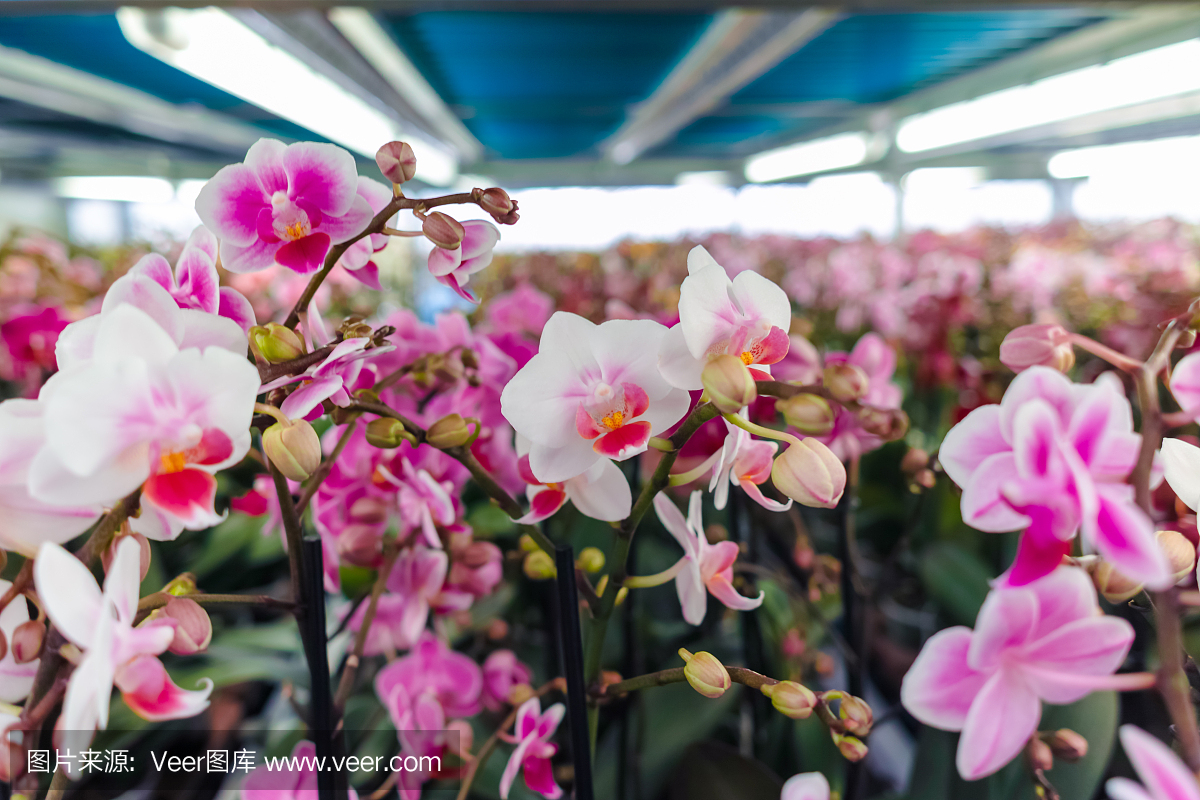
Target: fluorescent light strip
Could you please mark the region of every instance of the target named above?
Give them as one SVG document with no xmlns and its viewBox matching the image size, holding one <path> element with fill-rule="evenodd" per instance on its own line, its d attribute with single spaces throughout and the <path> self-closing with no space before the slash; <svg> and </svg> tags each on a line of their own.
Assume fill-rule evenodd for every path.
<svg viewBox="0 0 1200 800">
<path fill-rule="evenodd" d="M 1021 86 L 1006 89 L 909 117 L 900 124 L 896 137 L 897 148 L 905 152 L 920 152 L 990 137 L 1095 113 L 1200 90 L 1200 41 L 1193 39 L 1113 60 L 1106 64 L 1070 71 Z"/>
<path fill-rule="evenodd" d="M 861 164 L 866 160 L 868 149 L 867 135 L 863 133 L 847 133 L 797 144 L 757 154 L 746 161 L 745 172 L 747 180 L 757 183 L 851 167 Z"/>
<path fill-rule="evenodd" d="M 284 50 L 270 43 L 223 10 L 211 7 L 197 10 L 163 9 L 166 32 L 157 36 L 146 10 L 125 7 L 116 14 L 124 35 L 134 46 L 176 68 L 364 156 L 373 157 L 379 146 L 402 136 L 397 122 Z M 421 179 L 441 186 L 453 182 L 457 169 L 454 157 L 421 138 L 410 135 L 404 137 L 415 150 Z"/>
<path fill-rule="evenodd" d="M 104 200 L 110 201 L 144 203 L 169 203 L 175 196 L 175 190 L 170 182 L 162 178 L 135 176 L 75 176 L 60 178 L 55 181 L 55 191 L 58 196 L 73 199 Z"/>
<path fill-rule="evenodd" d="M 1047 170 L 1052 177 L 1061 179 L 1089 177 L 1098 174 L 1177 174 L 1191 165 L 1200 165 L 1200 136 L 1185 136 L 1089 147 L 1059 152 L 1048 161 Z"/>
</svg>

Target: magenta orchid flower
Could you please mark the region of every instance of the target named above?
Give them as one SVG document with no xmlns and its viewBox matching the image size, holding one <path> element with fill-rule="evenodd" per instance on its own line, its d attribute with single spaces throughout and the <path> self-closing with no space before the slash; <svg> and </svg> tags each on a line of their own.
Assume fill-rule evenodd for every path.
<svg viewBox="0 0 1200 800">
<path fill-rule="evenodd" d="M 141 515 L 131 520 L 132 529 L 153 539 L 172 539 L 184 528 L 200 531 L 222 520 L 213 507 L 217 485 L 214 473 L 241 460 L 250 447 L 249 425 L 258 388 L 258 372 L 246 358 L 217 347 L 180 350 L 167 332 L 142 310 L 126 303 L 101 316 L 91 360 L 58 373 L 45 386 L 38 401 L 44 406 L 45 444 L 33 459 L 29 469 L 30 494 L 41 502 L 71 506 L 83 504 L 111 504 L 141 487 Z"/>
<path fill-rule="evenodd" d="M 625 460 L 646 450 L 650 437 L 668 429 L 686 415 L 691 400 L 686 391 L 668 385 L 658 370 L 658 346 L 668 329 L 650 320 L 612 320 L 597 326 L 579 315 L 557 311 L 543 329 L 540 350 L 506 385 L 501 395 L 501 412 L 516 431 L 531 442 L 529 453 L 531 472 L 542 482 L 562 482 L 586 472 L 601 458 Z"/>
<path fill-rule="evenodd" d="M 232 320 L 246 333 L 255 323 L 254 311 L 248 300 L 238 291 L 230 287 L 220 287 L 217 270 L 218 244 L 216 237 L 207 228 L 200 226 L 193 231 L 180 254 L 174 270 L 164 257 L 158 254 L 145 255 L 126 274 L 146 276 L 164 288 L 182 309 L 193 309 Z"/>
<path fill-rule="evenodd" d="M 347 248 L 337 262 L 353 277 L 368 287 L 377 290 L 383 290 L 379 280 L 378 266 L 373 260 L 374 254 L 386 248 L 390 238 L 387 234 L 375 233 L 364 237 L 353 243 Z M 357 194 L 367 202 L 373 215 L 380 213 L 393 198 L 392 190 L 380 182 L 367 178 L 359 177 L 357 187 Z"/>
<path fill-rule="evenodd" d="M 523 455 L 518 462 L 521 477 L 528 484 L 526 495 L 530 502 L 530 512 L 515 521 L 524 524 L 532 524 L 551 517 L 570 500 L 580 512 L 591 518 L 606 521 L 619 521 L 628 516 L 632 505 L 631 489 L 623 473 L 612 461 L 599 460 L 583 473 L 565 481 L 554 483 L 543 483 L 536 478 L 530 468 L 528 455 Z"/>
<path fill-rule="evenodd" d="M 320 268 L 332 244 L 344 242 L 359 233 L 373 217 L 369 203 L 357 193 L 358 178 L 354 158 L 348 151 L 331 144 L 304 142 L 286 145 L 277 140 L 263 138 L 251 146 L 243 163 L 224 166 L 201 190 L 196 201 L 196 213 L 221 242 L 220 254 L 223 267 L 232 272 L 242 273 L 260 270 L 277 263 L 304 275 Z"/>
<path fill-rule="evenodd" d="M 483 220 L 468 220 L 460 223 L 464 232 L 460 246 L 453 249 L 434 247 L 429 256 L 428 265 L 429 271 L 438 281 L 452 289 L 461 297 L 473 303 L 480 302 L 465 288 L 470 275 L 485 269 L 493 260 L 493 250 L 501 235 L 497 227 Z"/>
<path fill-rule="evenodd" d="M 565 714 L 565 706 L 559 702 L 542 713 L 538 697 L 531 697 L 518 708 L 514 734 L 503 736 L 516 746 L 503 772 L 499 787 L 501 800 L 507 799 L 518 772 L 523 772 L 525 783 L 529 789 L 553 800 L 563 795 L 563 790 L 554 779 L 551 758 L 557 753 L 558 747 L 550 742 Z"/>
<path fill-rule="evenodd" d="M 303 739 L 292 748 L 287 768 L 268 768 L 266 764 L 259 764 L 243 781 L 240 792 L 242 800 L 316 800 L 318 793 L 316 750 L 315 743 Z M 354 788 L 348 788 L 349 800 L 357 800 L 358 796 Z"/>
<path fill-rule="evenodd" d="M 427 624 L 432 602 L 442 590 L 447 576 L 449 562 L 445 551 L 416 546 L 403 552 L 397 559 L 387 582 L 388 593 L 380 597 L 374 621 L 368 631 L 364 652 L 368 655 L 376 655 L 409 649 L 418 641 Z M 351 629 L 357 631 L 367 610 L 364 603 L 356 611 L 350 625 Z"/>
<path fill-rule="evenodd" d="M 675 572 L 675 582 L 685 621 L 693 625 L 701 625 L 707 611 L 707 594 L 711 593 L 727 607 L 743 611 L 756 609 L 762 604 L 764 596 L 761 590 L 757 598 L 742 596 L 732 585 L 732 566 L 739 553 L 738 544 L 729 540 L 710 544 L 705 536 L 701 513 L 703 492 L 697 490 L 691 494 L 687 519 L 667 495 L 659 494 L 654 498 L 654 507 L 660 521 L 684 549 L 685 554 L 669 572 Z"/>
<path fill-rule="evenodd" d="M 1020 588 L 1000 587 L 991 590 L 978 615 L 974 630 L 961 626 L 942 630 L 929 639 L 903 681 L 901 695 L 902 705 L 920 721 L 938 729 L 961 732 L 957 754 L 957 769 L 966 780 L 974 780 L 995 772 L 1019 754 L 1038 727 L 1042 703 L 1071 704 L 1095 690 L 1120 687 L 1120 680 L 1112 675 L 1124 661 L 1135 634 L 1126 620 L 1101 613 L 1095 591 L 1086 571 L 1066 566 Z"/>
<path fill-rule="evenodd" d="M 828 781 L 822 773 L 816 772 L 796 774 L 785 782 L 781 795 L 781 800 L 829 800 L 831 793 Z"/>
<path fill-rule="evenodd" d="M 713 492 L 715 509 L 724 509 L 728 499 L 730 485 L 740 487 L 750 498 L 763 507 L 772 511 L 786 511 L 792 506 L 792 500 L 782 503 L 766 497 L 759 487 L 769 480 L 778 444 L 754 439 L 749 432 L 726 421 L 728 431 L 710 482 L 709 491 Z"/>
<path fill-rule="evenodd" d="M 22 383 L 25 396 L 35 396 L 42 376 L 55 368 L 55 346 L 59 335 L 71 320 L 58 308 L 53 306 L 23 305 L 8 310 L 4 321 L 0 323 L 0 379 Z"/>
<path fill-rule="evenodd" d="M 1200 800 L 1200 788 L 1196 777 L 1168 746 L 1142 729 L 1132 725 L 1123 725 L 1119 731 L 1119 737 L 1126 753 L 1142 781 L 1142 786 L 1126 778 L 1112 778 L 1106 784 L 1106 790 L 1111 800 Z"/>
<path fill-rule="evenodd" d="M 427 544 L 434 548 L 442 548 L 442 543 L 437 531 L 437 525 L 448 526 L 455 522 L 458 514 L 451 493 L 455 489 L 450 481 L 437 481 L 426 469 L 419 469 L 406 459 L 402 461 L 403 480 L 399 481 L 388 473 L 384 476 L 399 487 L 397 500 L 402 521 L 412 530 L 420 529 Z M 379 467 L 380 472 L 386 472 L 383 467 Z"/>
<path fill-rule="evenodd" d="M 529 667 L 520 661 L 512 650 L 500 649 L 490 654 L 482 666 L 483 682 L 483 700 L 485 707 L 492 711 L 499 711 L 507 704 L 510 693 L 514 687 L 523 684 L 529 684 L 532 679 L 532 672 Z"/>
<path fill-rule="evenodd" d="M 173 683 L 156 656 L 168 649 L 174 637 L 175 621 L 165 616 L 134 626 L 139 597 L 141 548 L 132 537 L 121 539 L 101 590 L 89 570 L 61 546 L 49 542 L 42 546 L 34 564 L 34 578 L 38 595 L 49 618 L 64 637 L 84 654 L 69 678 L 60 725 L 61 730 L 88 734 L 107 725 L 111 692 L 114 684 L 121 690 L 126 703 L 137 715 L 152 721 L 192 717 L 207 708 L 212 683 L 206 679 L 204 689 L 188 692 Z"/>
<path fill-rule="evenodd" d="M 788 335 L 791 319 L 791 304 L 784 290 L 766 278 L 752 271 L 743 271 L 733 280 L 702 246 L 696 246 L 688 255 L 688 276 L 681 285 L 679 307 L 680 323 L 668 331 L 660 344 L 659 363 L 664 377 L 672 386 L 689 390 L 702 390 L 701 373 L 709 357 L 726 353 L 740 357 L 761 378 L 770 378 L 770 365 L 786 357 L 790 343 Z"/>
<path fill-rule="evenodd" d="M 1134 502 L 1133 488 L 1126 482 L 1136 463 L 1141 437 L 1133 431 L 1131 407 L 1117 380 L 1103 377 L 1090 385 L 1072 384 L 1064 375 L 1048 367 L 1034 366 L 1017 375 L 999 404 L 976 408 L 947 434 L 938 456 L 947 473 L 963 490 L 961 505 L 964 522 L 982 531 L 997 532 L 1024 529 L 1015 561 L 1002 580 L 1020 586 L 1053 571 L 1069 551 L 1074 534 L 1082 529 L 1084 542 L 1131 579 L 1158 589 L 1171 584 L 1168 560 L 1155 540 L 1153 523 Z"/>
<path fill-rule="evenodd" d="M 26 698 L 32 688 L 40 659 L 22 664 L 16 663 L 13 648 L 9 647 L 3 658 L 0 658 L 0 702 L 11 703 L 20 702 Z M 16 600 L 8 604 L 0 613 L 0 631 L 7 642 L 11 642 L 14 630 L 29 619 L 28 609 L 23 597 L 18 596 Z M 12 587 L 9 581 L 0 580 L 0 595 Z"/>
<path fill-rule="evenodd" d="M 451 649 L 431 632 L 426 630 L 408 654 L 386 665 L 376 676 L 375 685 L 377 695 L 386 701 L 394 695 L 397 686 L 402 686 L 409 697 L 416 697 L 429 693 L 440 703 L 447 717 L 454 718 L 469 717 L 479 713 L 483 681 L 481 668 L 469 657 Z"/>
</svg>

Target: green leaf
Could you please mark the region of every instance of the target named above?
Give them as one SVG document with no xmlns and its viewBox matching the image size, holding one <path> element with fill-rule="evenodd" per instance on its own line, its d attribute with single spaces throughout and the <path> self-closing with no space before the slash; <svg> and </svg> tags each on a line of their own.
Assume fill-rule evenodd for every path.
<svg viewBox="0 0 1200 800">
<path fill-rule="evenodd" d="M 988 582 L 991 576 L 985 564 L 976 556 L 951 543 L 940 542 L 926 548 L 920 560 L 919 571 L 926 590 L 931 595 L 946 614 L 957 624 L 972 625 L 989 590 Z"/>
<path fill-rule="evenodd" d="M 691 745 L 681 758 L 671 776 L 668 794 L 669 800 L 728 800 L 733 797 L 742 800 L 779 800 L 783 782 L 760 761 L 744 757 L 728 745 L 713 741 L 706 741 Z"/>
</svg>

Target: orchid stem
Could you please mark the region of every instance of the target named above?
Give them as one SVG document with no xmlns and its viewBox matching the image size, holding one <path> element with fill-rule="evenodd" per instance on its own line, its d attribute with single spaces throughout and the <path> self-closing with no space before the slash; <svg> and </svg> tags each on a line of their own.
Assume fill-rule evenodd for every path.
<svg viewBox="0 0 1200 800">
<path fill-rule="evenodd" d="M 759 436 L 785 442 L 791 445 L 800 445 L 800 440 L 794 435 L 764 427 L 751 422 L 736 414 L 722 414 L 723 418 L 728 422 L 746 431 Z"/>
<path fill-rule="evenodd" d="M 353 649 L 346 662 L 333 702 L 335 710 L 343 709 L 353 688 L 357 670 L 364 656 L 364 652 L 369 630 L 374 621 L 379 602 L 399 553 L 399 544 L 394 540 L 389 542 L 385 550 L 383 563 L 372 588 L 369 600 L 355 638 Z"/>
<path fill-rule="evenodd" d="M 1142 367 L 1142 363 L 1086 336 L 1076 333 L 1071 333 L 1067 339 L 1070 343 L 1106 361 L 1112 365 L 1126 372 L 1134 374 Z"/>
<path fill-rule="evenodd" d="M 646 576 L 627 576 L 624 582 L 624 586 L 630 588 L 649 588 L 658 586 L 669 582 L 677 576 L 688 559 L 684 558 L 678 561 L 671 567 L 659 573 Z"/>
<path fill-rule="evenodd" d="M 669 477 L 669 486 L 679 486 L 688 484 L 698 479 L 712 468 L 718 462 L 723 452 L 719 450 L 699 465 L 691 470 L 679 473 L 672 473 Z"/>
</svg>

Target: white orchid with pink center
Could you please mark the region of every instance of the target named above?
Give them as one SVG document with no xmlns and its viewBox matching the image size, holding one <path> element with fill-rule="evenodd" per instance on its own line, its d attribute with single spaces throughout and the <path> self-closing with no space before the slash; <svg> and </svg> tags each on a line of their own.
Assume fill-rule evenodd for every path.
<svg viewBox="0 0 1200 800">
<path fill-rule="evenodd" d="M 702 519 L 702 492 L 698 490 L 691 494 L 688 513 L 686 518 L 670 498 L 660 493 L 654 499 L 654 508 L 661 523 L 684 549 L 684 556 L 669 570 L 648 580 L 633 579 L 636 585 L 650 585 L 663 579 L 674 578 L 685 621 L 693 625 L 701 625 L 707 610 L 707 594 L 711 594 L 729 608 L 746 611 L 758 608 L 764 600 L 763 592 L 753 598 L 740 594 L 733 585 L 733 565 L 739 554 L 738 544 L 728 540 L 710 544 L 705 534 Z"/>
<path fill-rule="evenodd" d="M 467 220 L 459 223 L 463 230 L 461 243 L 455 248 L 434 247 L 429 256 L 428 265 L 429 271 L 439 282 L 455 291 L 459 296 L 473 303 L 480 301 L 465 288 L 470 276 L 486 268 L 492 261 L 494 248 L 501 236 L 497 227 L 483 220 Z"/>
<path fill-rule="evenodd" d="M 522 480 L 527 484 L 526 495 L 530 505 L 530 512 L 515 521 L 524 524 L 533 524 L 551 517 L 569 501 L 582 513 L 591 518 L 610 522 L 622 520 L 628 515 L 632 506 L 632 495 L 628 482 L 618 466 L 608 460 L 599 460 L 583 473 L 564 481 L 549 483 L 539 481 L 529 466 L 529 457 L 527 453 L 520 456 L 518 467 Z M 518 443 L 518 452 L 528 448 L 528 442 L 522 438 Z"/>
<path fill-rule="evenodd" d="M 517 710 L 514 734 L 502 736 L 516 745 L 501 777 L 499 790 L 502 800 L 507 800 L 518 772 L 523 773 L 525 784 L 531 790 L 551 800 L 555 800 L 563 795 L 563 791 L 554 778 L 552 765 L 550 759 L 557 753 L 558 747 L 550 741 L 565 715 L 565 706 L 559 702 L 542 712 L 539 698 L 533 697 L 524 702 Z"/>
<path fill-rule="evenodd" d="M 357 191 L 359 178 L 352 154 L 336 145 L 308 142 L 287 145 L 277 140 L 262 138 L 250 148 L 243 163 L 223 167 L 202 189 L 196 200 L 196 212 L 207 227 L 220 239 L 221 264 L 232 272 L 253 272 L 277 263 L 304 275 L 320 268 L 332 245 L 351 239 L 362 231 L 372 217 L 371 205 Z"/>
<path fill-rule="evenodd" d="M 542 334 L 540 350 L 509 382 L 501 394 L 501 411 L 516 431 L 530 441 L 529 462 L 532 473 L 540 482 L 564 482 L 585 472 L 601 459 L 626 460 L 646 450 L 650 437 L 668 429 L 685 416 L 691 401 L 687 392 L 669 385 L 658 370 L 658 348 L 668 329 L 650 320 L 611 320 L 598 326 L 575 314 L 556 312 L 547 323 Z"/>
<path fill-rule="evenodd" d="M 731 280 L 726 272 L 703 247 L 697 246 L 688 255 L 688 276 L 681 285 L 679 307 L 680 322 L 663 337 L 659 352 L 659 364 L 666 382 L 681 389 L 698 390 L 702 388 L 701 372 L 710 357 L 725 354 L 737 356 L 761 379 L 770 377 L 770 366 L 786 356 L 790 343 L 788 332 L 791 320 L 791 304 L 785 292 L 770 280 L 752 271 L 744 271 Z"/>
<path fill-rule="evenodd" d="M 88 569 L 58 544 L 44 543 L 34 564 L 35 584 L 44 609 L 58 631 L 83 654 L 72 673 L 64 699 L 60 730 L 87 735 L 107 725 L 113 685 L 120 689 L 126 703 L 137 715 L 152 721 L 192 717 L 207 708 L 212 685 L 209 680 L 201 690 L 184 690 L 173 683 L 157 656 L 169 648 L 175 636 L 175 622 L 168 617 L 159 617 L 135 626 L 139 597 L 141 548 L 131 536 L 119 541 L 102 590 Z"/>
<path fill-rule="evenodd" d="M 759 487 L 770 479 L 775 455 L 778 450 L 777 443 L 753 439 L 750 433 L 726 421 L 728 433 L 721 449 L 716 455 L 717 461 L 710 482 L 709 491 L 713 492 L 715 509 L 722 510 L 727 505 L 730 485 L 740 487 L 754 502 L 771 511 L 787 511 L 794 502 L 790 499 L 785 503 L 781 503 L 765 496 Z"/>
</svg>

